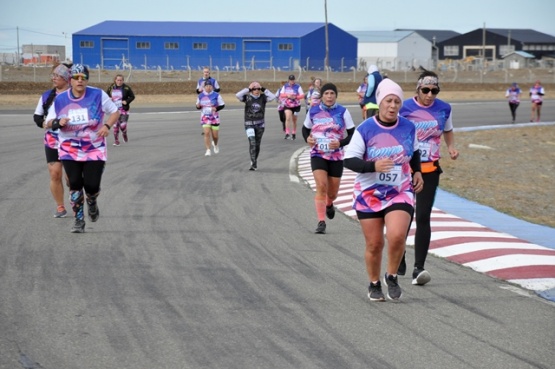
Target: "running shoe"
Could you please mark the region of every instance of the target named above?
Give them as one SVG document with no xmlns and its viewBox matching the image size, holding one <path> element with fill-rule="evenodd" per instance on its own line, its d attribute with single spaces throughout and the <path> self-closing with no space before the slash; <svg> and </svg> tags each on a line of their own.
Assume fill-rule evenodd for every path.
<svg viewBox="0 0 555 369">
<path fill-rule="evenodd" d="M 424 269 L 415 268 L 412 277 L 413 277 L 412 284 L 415 285 L 424 285 L 428 283 L 431 279 L 429 272 Z"/>
<path fill-rule="evenodd" d="M 219 146 L 215 145 L 213 145 L 214 149 L 214 153 L 217 154 L 218 154 L 220 150 L 219 151 Z"/>
<path fill-rule="evenodd" d="M 207 149 L 205 153 L 205 156 L 211 156 L 211 150 L 209 149 Z"/>
<path fill-rule="evenodd" d="M 57 210 L 54 214 L 54 217 L 57 218 L 64 218 L 67 216 L 67 212 L 64 206 L 59 206 L 58 205 Z"/>
<path fill-rule="evenodd" d="M 85 221 L 82 219 L 76 219 L 74 224 L 71 230 L 71 233 L 84 233 L 85 231 Z"/>
<path fill-rule="evenodd" d="M 292 134 L 291 138 L 292 140 L 296 140 L 296 134 Z"/>
<path fill-rule="evenodd" d="M 290 139 L 290 135 L 288 134 L 286 134 L 284 138 L 286 140 Z"/>
<path fill-rule="evenodd" d="M 126 133 L 121 134 L 123 135 L 123 141 L 127 143 L 128 141 L 128 137 Z"/>
<path fill-rule="evenodd" d="M 403 276 L 406 274 L 406 262 L 404 254 L 403 257 L 398 268 L 397 274 Z"/>
<path fill-rule="evenodd" d="M 331 205 L 327 206 L 326 207 L 326 215 L 328 218 L 329 219 L 333 219 L 335 216 L 335 209 L 333 203 Z"/>
<path fill-rule="evenodd" d="M 114 146 L 120 146 L 120 142 L 119 141 L 115 141 L 113 145 Z"/>
<path fill-rule="evenodd" d="M 97 203 L 93 204 L 95 205 L 88 205 L 88 214 L 92 222 L 96 222 L 98 220 L 99 216 L 99 209 Z"/>
<path fill-rule="evenodd" d="M 381 284 L 380 280 L 375 283 L 370 283 L 369 287 L 368 288 L 368 298 L 372 301 L 385 301 L 385 297 L 382 291 Z"/>
<path fill-rule="evenodd" d="M 326 232 L 326 225 L 325 221 L 319 221 L 319 222 L 315 231 L 316 234 L 325 234 Z"/>
<path fill-rule="evenodd" d="M 395 301 L 397 301 L 401 298 L 402 294 L 402 292 L 401 288 L 398 283 L 398 279 L 397 276 L 394 277 L 385 273 L 384 278 L 384 283 L 388 286 L 388 290 L 387 295 L 388 299 Z"/>
</svg>

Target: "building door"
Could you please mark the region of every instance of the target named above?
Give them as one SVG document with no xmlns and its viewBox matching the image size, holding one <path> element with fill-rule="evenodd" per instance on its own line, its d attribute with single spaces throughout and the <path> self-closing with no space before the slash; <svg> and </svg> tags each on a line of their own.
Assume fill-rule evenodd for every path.
<svg viewBox="0 0 555 369">
<path fill-rule="evenodd" d="M 243 65 L 248 69 L 268 69 L 272 67 L 271 40 L 243 40 Z"/>
<path fill-rule="evenodd" d="M 102 69 L 125 69 L 129 64 L 129 44 L 128 39 L 112 39 L 102 38 L 101 61 L 102 65 L 101 66 Z"/>
</svg>

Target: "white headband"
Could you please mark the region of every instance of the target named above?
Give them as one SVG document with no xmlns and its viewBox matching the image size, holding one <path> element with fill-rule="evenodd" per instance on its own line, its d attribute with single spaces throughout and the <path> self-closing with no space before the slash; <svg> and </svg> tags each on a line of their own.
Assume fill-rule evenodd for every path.
<svg viewBox="0 0 555 369">
<path fill-rule="evenodd" d="M 431 76 L 425 76 L 427 77 L 420 78 L 417 83 L 417 89 L 422 86 L 425 85 L 432 85 L 439 86 L 439 81 L 437 77 Z"/>
</svg>

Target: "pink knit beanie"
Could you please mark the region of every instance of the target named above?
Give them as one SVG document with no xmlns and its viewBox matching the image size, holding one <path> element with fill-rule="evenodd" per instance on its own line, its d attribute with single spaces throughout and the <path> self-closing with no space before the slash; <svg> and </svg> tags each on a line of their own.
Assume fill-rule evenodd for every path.
<svg viewBox="0 0 555 369">
<path fill-rule="evenodd" d="M 402 89 L 399 85 L 389 78 L 385 78 L 378 85 L 376 93 L 376 98 L 378 106 L 379 106 L 382 100 L 387 96 L 392 94 L 398 96 L 402 103 L 403 99 L 403 93 Z"/>
</svg>

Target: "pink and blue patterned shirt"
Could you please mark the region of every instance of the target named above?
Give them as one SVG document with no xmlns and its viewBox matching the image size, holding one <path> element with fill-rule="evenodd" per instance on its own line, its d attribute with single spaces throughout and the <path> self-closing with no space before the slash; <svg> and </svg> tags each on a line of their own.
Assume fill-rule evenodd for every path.
<svg viewBox="0 0 555 369">
<path fill-rule="evenodd" d="M 72 97 L 71 88 L 58 95 L 49 110 L 46 120 L 69 118 L 70 120 L 65 126 L 60 128 L 58 136 L 59 142 L 58 152 L 60 160 L 81 161 L 107 161 L 107 156 L 106 139 L 98 134 L 104 123 L 104 115 L 116 113 L 118 109 L 109 96 L 103 90 L 93 87 L 87 87 L 83 95 L 78 98 Z"/>
<path fill-rule="evenodd" d="M 397 203 L 406 203 L 414 207 L 415 200 L 410 164 L 413 153 L 418 149 L 418 141 L 416 137 L 416 129 L 413 123 L 403 117 L 399 117 L 397 123 L 391 127 L 387 127 L 379 123 L 375 116 L 359 124 L 345 152 L 345 159 L 357 157 L 366 161 L 375 161 L 386 158 L 392 159 L 395 164 L 393 169 L 387 173 L 376 172 L 358 173 L 355 179 L 353 197 L 353 207 L 356 211 L 370 213 L 379 212 Z"/>
<path fill-rule="evenodd" d="M 451 105 L 439 99 L 435 99 L 433 103 L 429 106 L 425 106 L 418 103 L 414 97 L 404 101 L 398 115 L 406 118 L 414 124 L 416 128 L 417 135 L 421 157 L 421 163 L 438 161 L 440 157 L 441 137 L 444 131 L 449 131 L 453 130 Z"/>
<path fill-rule="evenodd" d="M 344 137 L 346 130 L 356 127 L 350 113 L 346 108 L 340 105 L 335 104 L 329 108 L 322 103 L 311 107 L 304 121 L 304 126 L 311 130 L 312 137 L 316 140 L 316 144 L 311 148 L 310 157 L 320 157 L 326 160 L 335 161 L 343 160 L 344 152 L 344 148 L 340 147 L 332 150 L 328 146 L 332 139 L 341 141 Z"/>
</svg>

